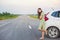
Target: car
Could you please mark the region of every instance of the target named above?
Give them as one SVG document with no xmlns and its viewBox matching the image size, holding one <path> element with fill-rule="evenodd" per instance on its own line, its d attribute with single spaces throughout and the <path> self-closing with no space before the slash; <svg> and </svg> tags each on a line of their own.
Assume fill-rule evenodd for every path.
<svg viewBox="0 0 60 40">
<path fill-rule="evenodd" d="M 46 25 L 45 29 L 47 30 L 47 36 L 50 38 L 55 38 L 59 37 L 60 29 L 60 11 L 54 11 L 50 13 L 47 15 L 48 20 L 46 21 Z"/>
</svg>

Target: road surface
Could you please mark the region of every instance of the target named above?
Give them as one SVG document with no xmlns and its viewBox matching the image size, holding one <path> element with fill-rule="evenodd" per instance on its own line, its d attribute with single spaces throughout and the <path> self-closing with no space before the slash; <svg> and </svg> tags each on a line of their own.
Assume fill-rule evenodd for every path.
<svg viewBox="0 0 60 40">
<path fill-rule="evenodd" d="M 15 19 L 5 20 L 0 21 L 0 40 L 41 40 L 39 39 L 41 36 L 41 32 L 38 31 L 39 20 L 37 20 L 33 19 L 28 16 L 24 16 L 26 15 L 22 16 L 19 16 L 19 17 Z M 45 35 L 45 40 L 60 40 L 60 38 L 54 39 L 47 38 Z M 31 26 L 31 27 L 30 28 L 30 26 Z"/>
</svg>

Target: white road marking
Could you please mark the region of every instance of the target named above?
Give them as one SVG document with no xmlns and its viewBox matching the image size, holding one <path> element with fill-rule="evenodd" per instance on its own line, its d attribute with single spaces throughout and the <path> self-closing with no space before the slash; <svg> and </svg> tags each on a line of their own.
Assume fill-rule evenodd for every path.
<svg viewBox="0 0 60 40">
<path fill-rule="evenodd" d="M 8 23 L 7 23 L 0 25 L 0 27 L 1 27 L 10 23 L 9 21 Z"/>
<path fill-rule="evenodd" d="M 33 29 L 32 28 L 29 24 L 29 29 Z"/>
</svg>

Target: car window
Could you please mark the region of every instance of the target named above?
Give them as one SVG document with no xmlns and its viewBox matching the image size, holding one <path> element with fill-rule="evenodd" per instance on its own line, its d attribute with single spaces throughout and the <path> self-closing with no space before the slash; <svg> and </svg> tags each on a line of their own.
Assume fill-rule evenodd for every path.
<svg viewBox="0 0 60 40">
<path fill-rule="evenodd" d="M 58 12 L 54 12 L 50 15 L 54 17 L 58 17 Z"/>
<path fill-rule="evenodd" d="M 60 17 L 60 11 L 58 11 L 58 17 Z"/>
<path fill-rule="evenodd" d="M 60 14 L 59 12 L 59 16 L 60 18 Z"/>
</svg>

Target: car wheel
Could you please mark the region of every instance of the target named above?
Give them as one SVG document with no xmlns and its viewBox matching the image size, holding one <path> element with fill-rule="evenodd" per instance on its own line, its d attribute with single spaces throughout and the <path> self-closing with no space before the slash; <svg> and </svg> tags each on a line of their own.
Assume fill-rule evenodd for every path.
<svg viewBox="0 0 60 40">
<path fill-rule="evenodd" d="M 48 33 L 47 36 L 50 38 L 57 38 L 59 35 L 59 29 L 56 27 L 52 26 L 47 29 Z"/>
</svg>

